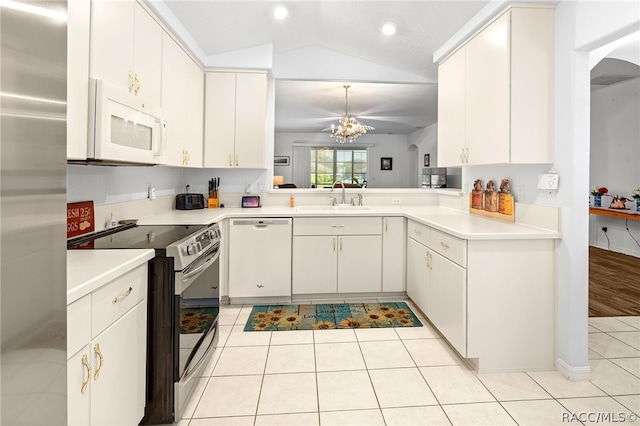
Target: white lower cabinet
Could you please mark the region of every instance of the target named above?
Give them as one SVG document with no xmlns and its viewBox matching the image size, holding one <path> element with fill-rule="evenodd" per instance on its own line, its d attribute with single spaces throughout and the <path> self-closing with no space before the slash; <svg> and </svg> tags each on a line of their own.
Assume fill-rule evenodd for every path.
<svg viewBox="0 0 640 426">
<path fill-rule="evenodd" d="M 147 280 L 147 267 L 145 263 L 68 306 L 68 353 L 73 355 L 67 360 L 67 401 L 69 425 L 137 425 L 144 416 L 146 377 L 147 306 L 146 302 Z M 96 331 L 96 323 L 101 330 Z"/>
<path fill-rule="evenodd" d="M 292 294 L 365 293 L 382 292 L 382 251 L 381 218 L 331 217 L 333 218 L 302 218 L 294 220 L 293 241 Z"/>
<path fill-rule="evenodd" d="M 383 245 L 382 266 L 382 292 L 405 292 L 405 219 L 402 217 L 383 217 L 382 241 Z"/>
<path fill-rule="evenodd" d="M 427 288 L 426 314 L 431 321 L 447 339 L 452 346 L 462 355 L 466 355 L 467 339 L 467 294 L 466 269 L 432 251 L 429 251 L 429 271 L 430 277 Z"/>
<path fill-rule="evenodd" d="M 294 236 L 293 243 L 292 290 L 292 294 L 324 294 L 337 293 L 338 289 L 338 279 L 337 270 L 338 266 L 337 247 L 337 236 Z"/>
<path fill-rule="evenodd" d="M 434 228 L 409 220 L 407 224 L 407 294 L 452 346 L 481 372 L 499 372 L 554 369 L 555 337 L 554 313 L 555 305 L 555 241 L 550 239 L 510 240 L 463 240 Z"/>
<path fill-rule="evenodd" d="M 407 252 L 406 281 L 407 294 L 420 309 L 426 313 L 427 309 L 427 284 L 429 279 L 428 252 L 425 246 L 411 238 L 407 238 Z"/>
<path fill-rule="evenodd" d="M 407 244 L 407 294 L 425 314 L 455 349 L 464 357 L 467 353 L 467 273 L 467 269 L 437 252 L 445 252 L 454 259 L 466 261 L 466 246 L 465 242 L 428 227 L 410 222 L 409 229 L 414 231 L 408 235 Z"/>
</svg>

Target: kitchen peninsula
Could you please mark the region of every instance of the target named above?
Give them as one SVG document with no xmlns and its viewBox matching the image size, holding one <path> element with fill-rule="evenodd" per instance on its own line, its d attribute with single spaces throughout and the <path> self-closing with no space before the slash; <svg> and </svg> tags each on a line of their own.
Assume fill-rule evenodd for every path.
<svg viewBox="0 0 640 426">
<path fill-rule="evenodd" d="M 365 292 L 341 293 L 296 294 L 295 285 L 290 297 L 281 302 L 321 299 L 356 299 L 366 297 L 410 297 L 456 350 L 480 372 L 499 371 L 554 370 L 555 332 L 555 292 L 556 242 L 561 236 L 557 229 L 557 208 L 520 204 L 515 208 L 521 219 L 515 223 L 507 223 L 470 215 L 463 211 L 438 205 L 367 205 L 367 209 L 335 210 L 323 205 L 290 207 L 271 206 L 251 209 L 230 208 L 183 211 L 173 210 L 140 219 L 141 225 L 222 223 L 222 236 L 221 296 L 225 302 L 235 303 L 228 297 L 228 220 L 235 218 L 292 218 L 295 240 L 297 222 L 312 222 L 335 229 L 338 236 L 359 219 L 376 220 L 383 243 L 387 219 L 398 218 L 403 222 L 402 237 L 405 243 L 400 253 L 387 254 L 383 251 L 374 259 L 367 259 L 368 268 L 378 264 L 383 271 L 390 262 L 397 262 L 400 255 L 404 267 L 403 292 L 385 292 L 384 283 Z M 296 268 L 295 255 L 292 269 Z"/>
</svg>

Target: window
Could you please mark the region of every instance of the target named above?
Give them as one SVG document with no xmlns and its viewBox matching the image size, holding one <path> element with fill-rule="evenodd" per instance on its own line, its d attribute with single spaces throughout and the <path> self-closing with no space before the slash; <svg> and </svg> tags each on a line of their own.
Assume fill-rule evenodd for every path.
<svg viewBox="0 0 640 426">
<path fill-rule="evenodd" d="M 367 148 L 324 148 L 311 148 L 311 184 L 315 187 L 319 188 L 332 186 L 334 182 L 339 181 L 345 183 L 355 183 L 362 186 L 366 183 L 367 169 Z"/>
</svg>

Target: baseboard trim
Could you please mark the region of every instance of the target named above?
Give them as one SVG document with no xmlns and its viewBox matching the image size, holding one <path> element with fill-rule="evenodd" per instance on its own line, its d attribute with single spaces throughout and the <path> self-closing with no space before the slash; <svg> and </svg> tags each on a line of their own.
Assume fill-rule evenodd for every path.
<svg viewBox="0 0 640 426">
<path fill-rule="evenodd" d="M 556 361 L 556 368 L 563 376 L 572 381 L 585 381 L 591 379 L 591 370 L 590 366 L 572 367 L 559 357 Z"/>
</svg>

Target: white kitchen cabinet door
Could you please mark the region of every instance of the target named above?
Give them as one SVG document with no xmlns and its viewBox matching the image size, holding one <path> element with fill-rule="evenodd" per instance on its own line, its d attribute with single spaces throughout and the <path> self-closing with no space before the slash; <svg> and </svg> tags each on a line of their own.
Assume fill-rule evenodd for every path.
<svg viewBox="0 0 640 426">
<path fill-rule="evenodd" d="M 169 165 L 176 166 L 184 166 L 186 155 L 185 150 L 186 140 L 186 93 L 187 87 L 184 53 L 181 48 L 168 34 L 164 33 L 162 47 L 162 100 L 161 104 L 167 116 L 167 148 Z"/>
<path fill-rule="evenodd" d="M 161 103 L 161 74 L 162 30 L 159 24 L 134 0 L 94 0 L 92 4 L 91 41 L 91 62 L 90 75 L 94 78 L 107 81 L 119 88 L 126 90 L 156 104 Z"/>
<path fill-rule="evenodd" d="M 349 293 L 382 292 L 382 238 L 379 236 L 338 236 L 338 293 Z"/>
<path fill-rule="evenodd" d="M 91 425 L 91 397 L 93 374 L 93 366 L 91 366 L 90 345 L 87 345 L 67 360 L 67 419 L 68 425 Z"/>
<path fill-rule="evenodd" d="M 382 292 L 401 292 L 405 291 L 405 219 L 402 217 L 385 217 L 383 220 L 383 238 L 382 242 L 383 246 L 382 263 Z"/>
<path fill-rule="evenodd" d="M 145 382 L 146 374 L 140 374 L 146 370 L 146 300 L 138 304 L 93 340 L 90 347 L 93 370 L 91 397 L 91 426 L 103 425 L 107 426 L 116 425 L 137 425 L 144 415 L 145 397 Z M 102 357 L 98 355 L 97 347 Z"/>
<path fill-rule="evenodd" d="M 170 165 L 203 168 L 204 78 L 204 73 L 200 68 L 167 33 L 163 33 L 162 78 L 162 106 L 168 116 L 168 156 Z"/>
<path fill-rule="evenodd" d="M 235 168 L 235 160 L 236 96 L 236 73 L 208 72 L 205 75 L 205 113 L 204 148 L 204 168 Z"/>
<path fill-rule="evenodd" d="M 204 136 L 204 74 L 201 68 L 185 54 L 186 87 L 186 126 L 185 149 L 188 154 L 188 162 L 187 166 L 203 168 Z"/>
<path fill-rule="evenodd" d="M 468 164 L 478 165 L 483 164 L 509 163 L 510 125 L 510 58 L 509 13 L 506 13 L 476 35 L 465 45 L 466 69 L 466 144 L 468 151 Z"/>
<path fill-rule="evenodd" d="M 438 154 L 437 159 L 439 168 L 464 165 L 466 144 L 465 89 L 465 78 L 466 73 L 465 62 L 465 47 L 463 46 L 439 65 L 438 78 Z"/>
<path fill-rule="evenodd" d="M 407 294 L 416 305 L 421 309 L 423 313 L 427 314 L 427 285 L 429 280 L 428 253 L 426 247 L 411 238 L 407 238 L 407 265 L 406 270 L 407 290 Z"/>
<path fill-rule="evenodd" d="M 67 41 L 67 159 L 87 159 L 88 92 L 89 74 L 88 65 L 90 61 L 90 28 L 91 2 L 84 0 L 70 0 L 68 4 Z"/>
<path fill-rule="evenodd" d="M 554 163 L 554 48 L 555 38 L 554 9 L 544 8 L 512 8 L 511 13 L 511 144 L 510 150 L 511 164 Z"/>
<path fill-rule="evenodd" d="M 334 294 L 338 292 L 337 270 L 338 266 L 337 252 L 338 248 L 338 236 L 293 236 L 292 294 Z"/>
<path fill-rule="evenodd" d="M 97 79 L 104 80 L 124 90 L 129 90 L 130 82 L 129 73 L 134 74 L 134 27 L 136 2 L 132 0 L 115 1 L 111 0 L 93 0 L 92 5 L 91 42 L 91 76 Z"/>
<path fill-rule="evenodd" d="M 160 92 L 162 77 L 162 36 L 164 32 L 158 23 L 136 1 L 134 28 L 134 35 L 133 68 L 135 73 L 134 77 L 136 80 L 137 91 L 136 95 L 147 101 L 152 102 L 156 105 L 160 105 Z"/>
<path fill-rule="evenodd" d="M 430 320 L 438 329 L 455 349 L 464 357 L 466 357 L 467 337 L 467 293 L 466 270 L 442 256 L 429 249 L 430 276 L 427 288 L 427 308 L 425 312 Z"/>
<path fill-rule="evenodd" d="M 136 2 L 135 6 L 134 37 L 133 41 L 134 45 L 134 78 L 137 90 L 136 95 L 159 106 L 161 100 L 161 74 L 162 66 L 161 62 L 163 30 L 157 22 Z"/>
<path fill-rule="evenodd" d="M 236 103 L 235 156 L 235 167 L 244 168 L 265 168 L 266 123 L 267 95 L 268 83 L 266 74 L 256 73 L 237 73 L 236 78 Z"/>
</svg>

